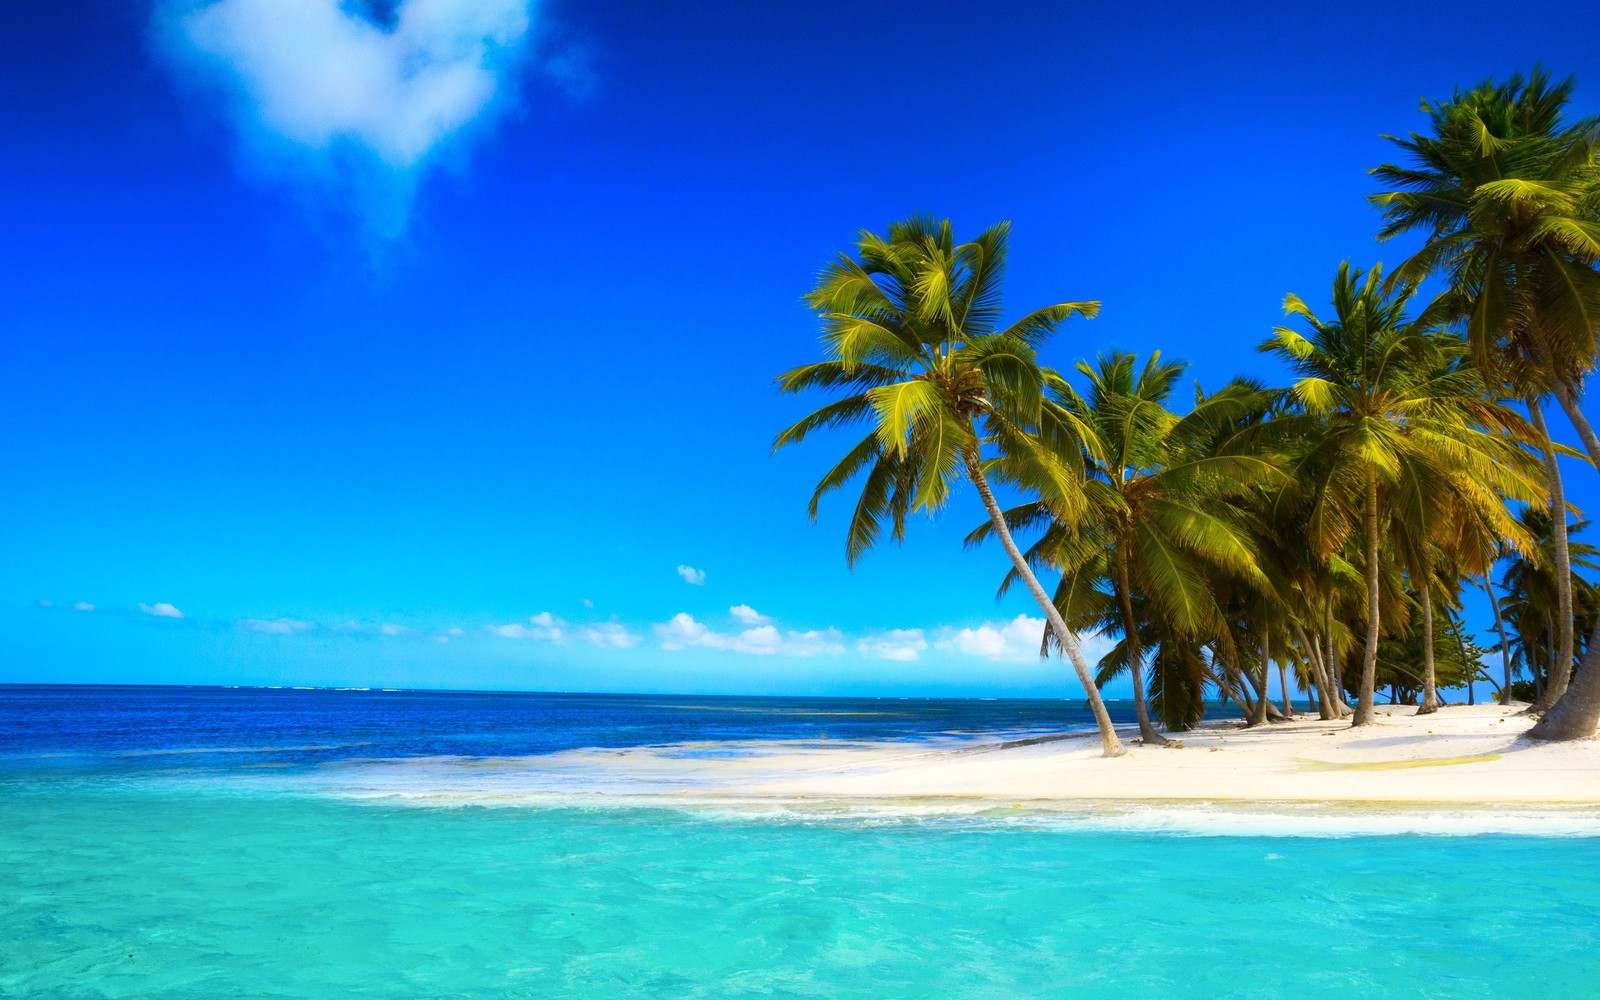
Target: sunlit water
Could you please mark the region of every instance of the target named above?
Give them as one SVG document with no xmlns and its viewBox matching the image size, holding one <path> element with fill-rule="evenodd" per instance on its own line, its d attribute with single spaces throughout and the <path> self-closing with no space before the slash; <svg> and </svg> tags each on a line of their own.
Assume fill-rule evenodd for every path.
<svg viewBox="0 0 1600 1000">
<path fill-rule="evenodd" d="M 403 712 L 373 693 L 189 693 L 0 689 L 0 996 L 37 997 L 1305 997 L 1591 997 L 1600 978 L 1600 839 L 1587 836 L 1341 836 L 1407 825 L 1339 825 L 1339 816 L 1280 812 L 1272 837 L 1252 835 L 1252 816 L 1175 823 L 1165 832 L 1117 807 L 1053 814 L 999 810 L 768 810 L 565 806 L 489 808 L 349 798 L 325 778 L 376 747 L 389 768 L 398 757 L 538 754 L 596 742 L 626 746 L 622 725 L 650 740 L 830 739 L 800 712 L 840 710 L 825 702 L 608 700 L 551 710 L 548 699 L 497 695 L 480 700 L 481 720 L 441 695 L 409 695 Z M 995 703 L 872 703 L 896 711 L 895 722 L 856 720 L 844 739 L 948 740 L 956 733 L 1041 729 L 1061 706 Z M 650 718 L 701 713 L 702 722 Z"/>
</svg>

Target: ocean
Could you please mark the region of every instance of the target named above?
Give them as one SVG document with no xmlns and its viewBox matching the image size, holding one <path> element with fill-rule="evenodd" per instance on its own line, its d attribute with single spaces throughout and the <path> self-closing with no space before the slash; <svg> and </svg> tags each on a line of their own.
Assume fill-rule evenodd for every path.
<svg viewBox="0 0 1600 1000">
<path fill-rule="evenodd" d="M 636 796 L 579 795 L 580 773 L 542 799 L 433 800 L 423 793 L 442 761 L 459 768 L 596 748 L 675 744 L 690 754 L 744 753 L 762 740 L 956 742 L 1091 726 L 1082 704 L 1044 701 L 732 698 L 296 690 L 0 686 L 0 997 L 985 997 L 1583 997 L 1600 995 L 1600 839 L 1588 836 L 1420 835 L 1401 816 L 1349 826 L 1312 813 L 1264 824 L 1180 821 L 1158 829 L 1113 810 L 1048 814 L 1002 810 L 743 810 L 705 804 L 642 805 Z"/>
</svg>

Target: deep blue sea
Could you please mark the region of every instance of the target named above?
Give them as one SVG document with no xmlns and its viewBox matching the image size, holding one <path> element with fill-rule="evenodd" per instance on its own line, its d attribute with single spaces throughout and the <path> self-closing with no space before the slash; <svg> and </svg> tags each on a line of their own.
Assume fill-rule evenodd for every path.
<svg viewBox="0 0 1600 1000">
<path fill-rule="evenodd" d="M 1115 814 L 1020 818 L 1014 815 L 762 812 L 569 800 L 495 807 L 348 795 L 347 773 L 425 774 L 434 763 L 538 759 L 578 748 L 679 744 L 700 755 L 771 739 L 950 741 L 1088 726 L 1081 704 L 1039 701 L 713 698 L 190 688 L 0 687 L 0 997 L 571 997 L 1572 998 L 1600 996 L 1600 841 L 1593 837 L 1332 835 L 1313 815 L 1268 837 L 1246 825 L 1181 824 L 1166 832 L 1119 826 Z"/>
</svg>

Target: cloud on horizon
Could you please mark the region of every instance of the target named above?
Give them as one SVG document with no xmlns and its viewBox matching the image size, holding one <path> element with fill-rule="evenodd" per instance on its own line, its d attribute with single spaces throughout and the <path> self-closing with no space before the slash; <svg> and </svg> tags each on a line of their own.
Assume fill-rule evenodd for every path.
<svg viewBox="0 0 1600 1000">
<path fill-rule="evenodd" d="M 308 630 L 312 628 L 311 623 L 285 617 L 273 620 L 244 619 L 239 622 L 240 626 L 250 631 L 265 634 L 272 634 L 285 635 Z"/>
<path fill-rule="evenodd" d="M 531 616 L 527 625 L 518 623 L 488 626 L 489 632 L 501 638 L 563 643 L 575 638 L 602 648 L 623 649 L 632 648 L 641 638 L 616 621 L 574 627 L 566 621 L 546 611 Z"/>
<path fill-rule="evenodd" d="M 497 117 L 514 99 L 515 77 L 529 45 L 533 0 L 397 0 L 383 17 L 377 5 L 345 0 L 156 0 L 156 29 L 162 52 L 179 72 L 227 95 L 227 109 L 252 168 L 328 191 L 362 219 L 373 236 L 396 239 L 407 226 L 416 188 L 442 151 Z"/>
<path fill-rule="evenodd" d="M 733 633 L 717 632 L 685 613 L 679 613 L 665 623 L 653 625 L 663 650 L 674 651 L 692 647 L 699 647 L 757 655 L 781 655 L 795 657 L 822 655 L 836 655 L 845 651 L 844 635 L 834 628 L 819 630 L 781 632 L 771 624 L 755 626 Z"/>
<path fill-rule="evenodd" d="M 176 619 L 181 619 L 185 617 L 183 612 L 171 603 L 161 602 L 150 604 L 140 602 L 137 607 L 142 613 L 156 617 Z"/>
<path fill-rule="evenodd" d="M 1039 659 L 1040 643 L 1046 623 L 1044 619 L 1020 614 L 1009 622 L 997 624 L 986 623 L 975 628 L 945 629 L 935 643 L 936 648 L 997 661 L 1020 662 Z"/>
<path fill-rule="evenodd" d="M 893 629 L 861 638 L 856 643 L 857 651 L 871 657 L 902 662 L 915 661 L 920 653 L 929 646 L 922 628 Z"/>
</svg>

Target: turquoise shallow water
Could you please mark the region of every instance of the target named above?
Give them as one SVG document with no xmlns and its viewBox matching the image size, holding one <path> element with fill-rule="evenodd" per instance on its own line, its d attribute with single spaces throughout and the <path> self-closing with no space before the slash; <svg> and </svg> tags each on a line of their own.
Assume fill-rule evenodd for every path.
<svg viewBox="0 0 1600 1000">
<path fill-rule="evenodd" d="M 31 780 L 0 789 L 0 995 L 11 997 L 726 997 L 1499 997 L 1588 997 L 1600 993 L 1600 842 L 1589 838 L 1372 836 L 1339 839 L 1187 836 L 1008 824 L 986 818 L 762 820 L 662 809 L 422 808 L 349 803 L 290 793 Z"/>
</svg>

